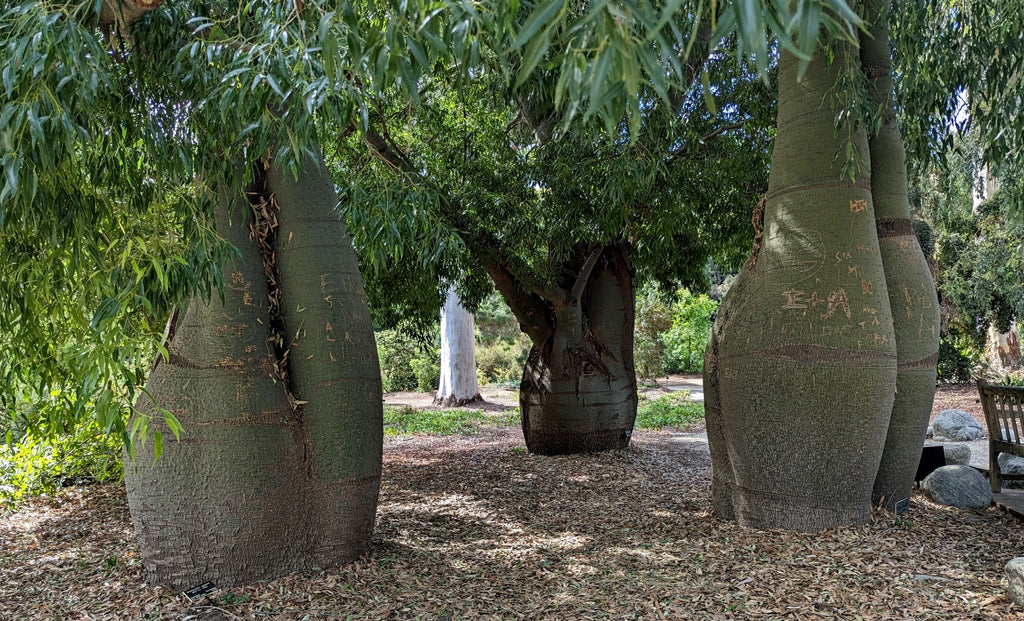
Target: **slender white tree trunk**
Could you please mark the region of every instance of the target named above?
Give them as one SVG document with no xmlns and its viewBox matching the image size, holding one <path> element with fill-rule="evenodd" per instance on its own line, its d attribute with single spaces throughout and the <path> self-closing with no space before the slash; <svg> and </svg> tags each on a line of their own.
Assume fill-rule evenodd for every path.
<svg viewBox="0 0 1024 621">
<path fill-rule="evenodd" d="M 446 405 L 459 405 L 480 399 L 477 381 L 475 353 L 475 333 L 473 316 L 461 305 L 461 301 L 454 287 L 450 287 L 441 314 L 441 355 L 439 388 L 437 393 L 436 402 Z"/>
</svg>

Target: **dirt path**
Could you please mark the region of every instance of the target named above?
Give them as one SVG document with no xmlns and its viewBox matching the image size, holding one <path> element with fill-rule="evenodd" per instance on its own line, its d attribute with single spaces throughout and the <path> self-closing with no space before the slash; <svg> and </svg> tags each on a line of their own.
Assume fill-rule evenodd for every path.
<svg viewBox="0 0 1024 621">
<path fill-rule="evenodd" d="M 638 393 L 643 398 L 654 399 L 665 394 L 682 390 L 690 390 L 690 400 L 703 402 L 703 388 L 701 375 L 672 375 L 661 379 L 656 384 L 649 386 L 639 386 Z M 510 389 L 487 385 L 479 388 L 483 401 L 461 406 L 466 409 L 481 409 L 487 411 L 503 411 L 518 407 L 518 390 Z M 384 393 L 384 404 L 396 407 L 411 407 L 415 409 L 451 409 L 453 408 L 433 404 L 435 393 L 405 392 Z"/>
</svg>

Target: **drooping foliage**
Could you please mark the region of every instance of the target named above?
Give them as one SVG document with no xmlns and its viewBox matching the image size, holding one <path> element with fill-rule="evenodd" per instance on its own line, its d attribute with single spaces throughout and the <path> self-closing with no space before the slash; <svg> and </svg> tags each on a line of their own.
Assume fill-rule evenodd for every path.
<svg viewBox="0 0 1024 621">
<path fill-rule="evenodd" d="M 1019 95 L 1024 77 L 1024 8 L 1017 2 L 995 3 L 972 0 L 961 2 L 942 0 L 908 0 L 893 3 L 892 34 L 902 124 L 909 153 L 919 161 L 942 159 L 953 151 L 957 137 L 971 127 L 979 138 L 979 145 L 987 162 L 999 162 L 1007 158 L 1019 160 L 1024 144 L 1024 104 Z"/>
<path fill-rule="evenodd" d="M 11 4 L 0 13 L 2 81 L 0 180 L 0 341 L 4 348 L 0 402 L 4 410 L 48 419 L 44 428 L 55 434 L 82 417 L 94 417 L 103 429 L 124 431 L 125 414 L 145 379 L 170 309 L 195 294 L 206 296 L 224 280 L 218 268 L 234 252 L 212 231 L 212 199 L 221 186 L 231 185 L 241 192 L 238 163 L 270 153 L 291 164 L 308 155 L 321 115 L 343 123 L 358 116 L 361 88 L 419 72 L 418 55 L 389 53 L 406 36 L 401 19 L 382 30 L 391 6 L 372 3 L 252 3 L 240 10 L 231 2 L 175 2 L 145 13 L 133 23 L 114 25 L 100 3 L 40 1 Z"/>
<path fill-rule="evenodd" d="M 461 71 L 475 66 L 492 49 L 506 82 L 526 80 L 543 59 L 542 69 L 564 66 L 555 95 L 561 109 L 582 111 L 614 128 L 627 108 L 641 109 L 634 84 L 648 80 L 663 98 L 682 74 L 686 54 L 678 54 L 690 34 L 677 27 L 672 17 L 689 12 L 706 17 L 718 39 L 737 29 L 741 47 L 766 63 L 764 29 L 816 32 L 818 22 L 849 35 L 850 14 L 841 1 L 806 1 L 760 14 L 758 1 L 731 2 L 717 7 L 682 3 L 458 2 L 254 2 L 243 5 L 218 1 L 117 3 L 131 19 L 114 19 L 116 3 L 36 1 L 9 3 L 0 15 L 2 75 L 0 210 L 6 267 L 0 279 L 5 356 L 3 402 L 8 412 L 27 400 L 66 424 L 92 412 L 104 427 L 120 429 L 123 411 L 142 379 L 168 309 L 194 292 L 207 293 L 222 280 L 217 268 L 232 252 L 211 233 L 211 207 L 218 184 L 232 182 L 238 161 L 268 153 L 293 164 L 309 151 L 317 130 L 335 136 L 343 126 L 366 130 L 372 108 L 364 103 L 398 86 L 405 98 L 417 99 L 420 75 L 433 70 L 438 59 L 458 59 Z M 48 403 L 49 393 L 75 394 L 74 401 Z"/>
</svg>

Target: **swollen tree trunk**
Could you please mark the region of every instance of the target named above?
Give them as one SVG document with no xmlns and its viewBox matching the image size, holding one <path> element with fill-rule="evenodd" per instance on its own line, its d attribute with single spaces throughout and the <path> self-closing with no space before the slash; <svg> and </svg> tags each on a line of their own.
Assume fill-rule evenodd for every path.
<svg viewBox="0 0 1024 621">
<path fill-rule="evenodd" d="M 755 233 L 754 245 L 749 259 L 733 281 L 728 294 L 717 309 L 705 353 L 703 370 L 705 421 L 713 467 L 712 472 L 712 504 L 714 514 L 723 519 L 734 520 L 733 499 L 735 475 L 729 458 L 722 413 L 719 365 L 720 347 L 724 331 L 729 324 L 735 307 L 734 300 L 746 298 L 745 289 L 748 283 L 747 274 L 754 269 L 763 240 L 765 199 L 762 199 L 754 210 L 752 222 Z"/>
<path fill-rule="evenodd" d="M 481 399 L 478 389 L 475 354 L 475 335 L 473 315 L 464 308 L 453 285 L 448 290 L 445 303 L 441 310 L 441 322 L 440 333 L 441 347 L 439 388 L 434 402 L 446 406 L 455 406 L 467 404 Z"/>
<path fill-rule="evenodd" d="M 152 582 L 182 588 L 210 580 L 222 587 L 273 578 L 295 571 L 335 565 L 356 559 L 369 548 L 381 472 L 382 419 L 379 368 L 362 286 L 343 225 L 334 213 L 334 186 L 321 162 L 310 161 L 297 177 L 279 170 L 256 171 L 266 181 L 251 194 L 255 219 L 241 200 L 221 199 L 217 214 L 218 230 L 240 250 L 240 257 L 225 267 L 224 287 L 207 304 L 196 298 L 176 323 L 168 346 L 169 360 L 158 363 L 146 385 L 156 404 L 143 397 L 138 408 L 159 421 L 158 406 L 171 410 L 185 427 L 180 442 L 168 439 L 161 458 L 154 462 L 151 443 L 139 448 L 137 460 L 125 464 L 129 504 L 145 566 Z"/>
<path fill-rule="evenodd" d="M 939 306 L 931 273 L 913 228 L 907 195 L 905 151 L 895 116 L 888 30 L 889 0 L 868 0 L 866 17 L 872 24 L 869 31 L 860 35 L 862 68 L 868 78 L 872 105 L 882 111 L 882 122 L 876 134 L 870 136 L 871 188 L 881 255 L 892 314 L 897 354 L 896 394 L 881 461 L 874 483 L 872 497 L 873 502 L 891 511 L 901 512 L 907 508 L 933 402 L 939 341 Z"/>
<path fill-rule="evenodd" d="M 865 133 L 848 127 L 836 132 L 836 109 L 831 107 L 838 70 L 847 63 L 852 50 L 839 46 L 831 69 L 819 58 L 813 59 L 802 78 L 797 78 L 797 59 L 783 53 L 779 65 L 778 135 L 772 157 L 761 248 L 742 276 L 741 286 L 730 289 L 713 336 L 717 356 L 707 368 L 714 376 L 705 379 L 714 389 L 709 431 L 716 485 L 716 510 L 747 527 L 817 530 L 869 520 L 872 487 L 878 467 L 895 392 L 896 353 L 890 308 L 879 250 L 868 180 L 861 170 L 853 182 L 840 169 L 850 139 L 861 154 L 868 153 Z"/>
<path fill-rule="evenodd" d="M 543 338 L 536 338 L 525 366 L 520 392 L 523 431 L 528 450 L 534 454 L 554 455 L 624 448 L 628 446 L 636 416 L 637 392 L 633 355 L 635 292 L 632 268 L 620 247 L 608 247 L 589 257 L 571 291 L 550 302 L 550 329 L 542 332 Z"/>
</svg>

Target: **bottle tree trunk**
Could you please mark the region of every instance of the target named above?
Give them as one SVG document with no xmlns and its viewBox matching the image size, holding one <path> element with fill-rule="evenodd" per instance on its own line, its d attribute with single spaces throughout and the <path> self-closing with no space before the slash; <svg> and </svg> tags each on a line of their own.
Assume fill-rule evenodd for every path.
<svg viewBox="0 0 1024 621">
<path fill-rule="evenodd" d="M 475 332 L 473 315 L 464 308 L 453 285 L 448 290 L 445 303 L 441 310 L 440 335 L 441 346 L 439 387 L 434 403 L 447 406 L 458 406 L 481 400 L 478 388 L 475 354 Z"/>
<path fill-rule="evenodd" d="M 867 0 L 866 7 L 870 30 L 860 34 L 862 68 L 868 79 L 871 101 L 874 107 L 882 111 L 882 121 L 877 132 L 869 138 L 871 169 L 871 188 L 881 255 L 892 314 L 897 354 L 896 394 L 881 461 L 875 480 L 872 501 L 891 511 L 901 512 L 907 508 L 933 402 L 939 341 L 939 305 L 930 270 L 913 229 L 907 194 L 905 151 L 895 116 L 888 30 L 889 0 Z"/>
<path fill-rule="evenodd" d="M 743 276 L 742 286 L 730 290 L 715 333 L 717 356 L 709 383 L 717 389 L 719 433 L 709 432 L 717 489 L 716 510 L 748 527 L 817 530 L 869 520 L 873 482 L 881 456 L 895 391 L 896 348 L 868 178 L 862 165 L 853 180 L 841 170 L 849 141 L 865 156 L 869 151 L 863 128 L 836 127 L 834 100 L 837 74 L 855 52 L 838 46 L 831 68 L 817 56 L 798 79 L 796 58 L 784 53 L 779 62 L 778 132 L 772 158 L 761 248 Z"/>
<path fill-rule="evenodd" d="M 520 403 L 525 441 L 530 452 L 544 455 L 567 454 L 625 448 L 629 444 L 635 419 L 638 399 L 633 356 L 633 340 L 635 301 L 634 277 L 628 260 L 620 248 L 610 247 L 603 251 L 578 294 L 565 296 L 551 304 L 552 327 L 545 340 L 534 343 L 524 369 L 520 390 Z"/>
<path fill-rule="evenodd" d="M 733 505 L 734 482 L 735 478 L 729 456 L 722 414 L 719 366 L 720 345 L 725 327 L 729 325 L 734 308 L 733 300 L 746 298 L 745 289 L 748 283 L 747 274 L 754 269 L 763 240 L 764 211 L 766 201 L 763 197 L 754 210 L 752 221 L 755 237 L 752 252 L 747 262 L 734 279 L 728 294 L 718 307 L 705 351 L 703 373 L 705 420 L 712 462 L 712 505 L 714 514 L 723 519 L 735 520 Z"/>
<path fill-rule="evenodd" d="M 530 452 L 545 455 L 566 454 L 624 448 L 628 445 L 636 415 L 637 392 L 633 354 L 635 287 L 633 270 L 623 246 L 581 246 L 576 249 L 576 256 L 563 264 L 564 276 L 559 283 L 539 282 L 529 277 L 527 268 L 516 270 L 506 261 L 484 252 L 488 273 L 532 343 L 520 386 L 520 404 L 525 441 Z"/>
<path fill-rule="evenodd" d="M 173 327 L 168 360 L 159 362 L 146 385 L 155 402 L 140 400 L 139 409 L 160 421 L 158 406 L 171 410 L 185 427 L 178 443 L 166 432 L 162 458 L 154 462 L 151 442 L 138 450 L 137 459 L 126 463 L 125 485 L 144 563 L 151 582 L 185 588 L 211 579 L 218 587 L 269 579 L 295 571 L 335 565 L 356 559 L 367 550 L 372 532 L 381 471 L 382 420 L 379 369 L 365 297 L 345 228 L 334 212 L 334 186 L 321 162 L 311 161 L 297 177 L 279 170 L 257 170 L 259 182 L 250 197 L 253 207 L 223 196 L 217 211 L 218 230 L 239 249 L 240 256 L 224 268 L 224 285 L 207 304 L 196 298 Z"/>
</svg>

